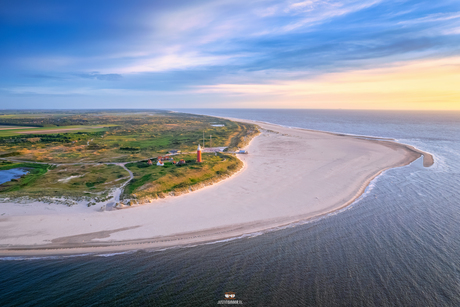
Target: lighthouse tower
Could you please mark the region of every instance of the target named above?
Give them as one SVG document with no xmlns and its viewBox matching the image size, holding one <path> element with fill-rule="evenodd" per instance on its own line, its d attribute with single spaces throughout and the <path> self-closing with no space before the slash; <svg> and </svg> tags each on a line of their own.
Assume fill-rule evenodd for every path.
<svg viewBox="0 0 460 307">
<path fill-rule="evenodd" d="M 199 144 L 198 143 L 197 154 L 197 162 L 202 162 L 201 148 Z"/>
</svg>

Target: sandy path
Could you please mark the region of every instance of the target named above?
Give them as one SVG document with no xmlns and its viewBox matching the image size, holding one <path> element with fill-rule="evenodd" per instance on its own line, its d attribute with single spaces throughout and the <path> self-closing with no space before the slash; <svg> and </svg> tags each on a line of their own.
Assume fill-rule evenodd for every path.
<svg viewBox="0 0 460 307">
<path fill-rule="evenodd" d="M 129 179 L 124 182 L 120 187 L 116 188 L 114 192 L 112 193 L 113 199 L 113 201 L 107 203 L 105 209 L 106 210 L 113 210 L 116 203 L 120 201 L 120 197 L 126 186 L 134 177 L 133 172 L 129 170 L 126 166 L 127 163 L 113 163 L 116 165 L 120 166 L 125 169 L 128 173 L 129 175 Z"/>
<path fill-rule="evenodd" d="M 374 140 L 301 129 L 291 129 L 269 124 L 257 123 L 263 130 L 260 136 L 256 137 L 247 148 L 249 155 L 239 155 L 245 164 L 244 170 L 231 178 L 215 185 L 185 195 L 158 200 L 152 204 L 121 210 L 97 212 L 98 208 L 87 208 L 83 205 L 69 208 L 61 205 L 0 203 L 0 227 L 0 254 L 8 255 L 98 252 L 160 247 L 201 242 L 238 236 L 310 218 L 336 210 L 349 204 L 361 194 L 372 179 L 386 169 L 409 164 L 422 154 L 409 146 L 389 141 Z M 425 155 L 425 166 L 430 165 L 430 155 Z"/>
</svg>

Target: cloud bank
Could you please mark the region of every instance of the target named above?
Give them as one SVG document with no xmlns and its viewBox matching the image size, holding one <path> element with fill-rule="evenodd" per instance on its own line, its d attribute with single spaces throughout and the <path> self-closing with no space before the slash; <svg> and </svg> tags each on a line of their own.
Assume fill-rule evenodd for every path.
<svg viewBox="0 0 460 307">
<path fill-rule="evenodd" d="M 456 105 L 455 68 L 433 70 L 436 64 L 457 63 L 460 51 L 460 2 L 450 0 L 430 1 L 392 0 L 388 1 L 338 0 L 274 1 L 270 0 L 176 1 L 62 1 L 46 1 L 3 1 L 0 13 L 0 108 L 21 107 L 52 107 L 65 101 L 67 107 L 85 107 L 88 102 L 95 107 L 104 106 L 111 103 L 110 107 L 238 107 L 393 108 L 397 106 L 412 109 L 459 109 L 460 105 Z M 387 69 L 396 69 L 397 73 L 389 73 Z"/>
</svg>

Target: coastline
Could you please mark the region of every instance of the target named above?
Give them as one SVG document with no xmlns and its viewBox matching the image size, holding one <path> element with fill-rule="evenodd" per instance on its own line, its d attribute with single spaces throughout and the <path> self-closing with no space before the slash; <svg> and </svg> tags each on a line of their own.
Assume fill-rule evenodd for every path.
<svg viewBox="0 0 460 307">
<path fill-rule="evenodd" d="M 323 133 L 332 135 L 337 136 L 343 136 L 356 138 L 365 140 L 369 140 L 381 142 L 387 142 L 392 143 L 398 146 L 403 146 L 410 150 L 422 155 L 423 157 L 423 163 L 424 167 L 431 167 L 434 163 L 434 159 L 433 155 L 429 153 L 419 149 L 411 145 L 401 143 L 392 138 L 380 137 L 363 135 L 351 134 L 336 132 L 317 130 L 297 127 L 285 126 L 261 121 L 241 119 L 229 117 L 219 117 L 221 118 L 230 120 L 237 121 L 259 125 L 261 124 L 272 125 L 290 129 L 294 129 L 312 132 Z"/>
<path fill-rule="evenodd" d="M 0 216 L 0 256 L 25 256 L 116 252 L 141 249 L 154 249 L 186 245 L 200 244 L 239 237 L 317 218 L 346 207 L 362 195 L 371 181 L 386 170 L 410 164 L 423 154 L 425 167 L 433 163 L 432 156 L 411 146 L 392 141 L 296 128 L 288 128 L 277 125 L 237 119 L 231 120 L 255 123 L 264 131 L 254 138 L 247 147 L 250 154 L 241 157 L 245 167 L 232 177 L 197 191 L 126 210 L 121 210 L 99 213 L 94 210 L 81 212 L 74 208 L 54 208 L 57 212 L 50 209 L 37 208 L 30 214 Z M 0 204 L 0 213 L 5 212 L 7 204 Z M 304 187 L 313 187 L 306 191 L 298 190 Z M 299 171 L 297 164 L 302 164 L 304 169 Z M 312 176 L 302 177 L 305 172 Z M 319 194 L 314 197 L 311 193 Z"/>
</svg>

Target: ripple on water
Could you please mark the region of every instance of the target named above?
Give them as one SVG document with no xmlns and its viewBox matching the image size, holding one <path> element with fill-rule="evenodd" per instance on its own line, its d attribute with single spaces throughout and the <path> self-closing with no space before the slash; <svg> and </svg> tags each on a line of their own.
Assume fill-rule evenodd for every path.
<svg viewBox="0 0 460 307">
<path fill-rule="evenodd" d="M 182 248 L 62 258 L 43 258 L 32 261 L 0 261 L 0 300 L 3 306 L 61 305 L 70 306 L 122 305 L 141 306 L 147 305 L 170 306 L 212 306 L 222 299 L 225 292 L 232 291 L 248 306 L 460 306 L 460 261 L 460 212 L 459 208 L 460 164 L 460 115 L 437 116 L 431 119 L 425 115 L 406 113 L 373 113 L 308 110 L 257 111 L 245 110 L 214 110 L 207 113 L 218 115 L 253 119 L 312 129 L 319 129 L 410 140 L 410 144 L 434 154 L 436 162 L 431 168 L 423 168 L 419 160 L 408 166 L 389 170 L 374 180 L 363 195 L 350 207 L 306 223 L 299 223 L 277 230 L 231 240 Z"/>
</svg>

